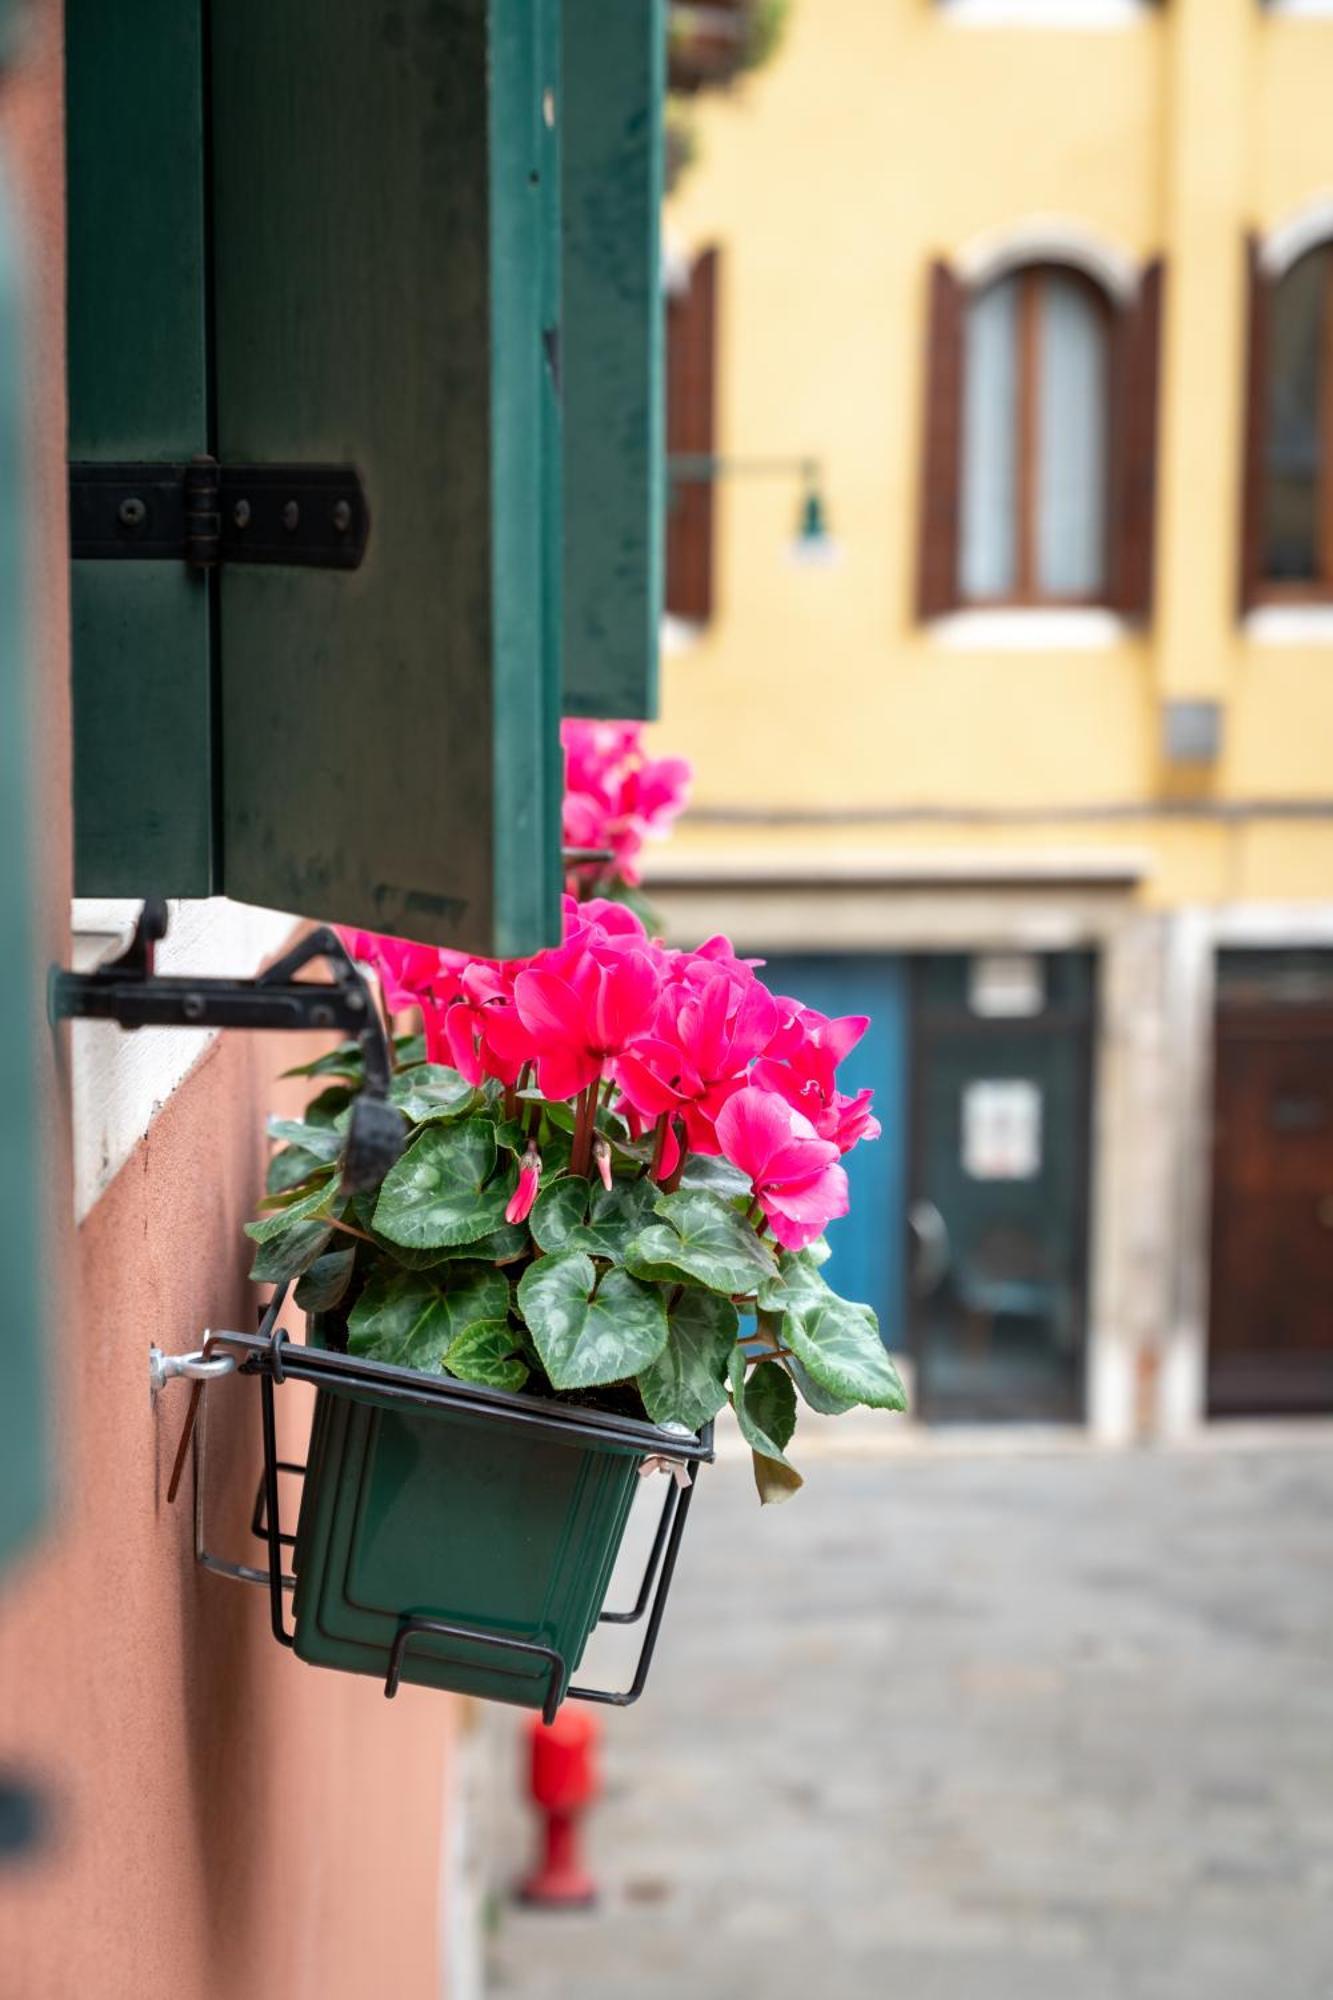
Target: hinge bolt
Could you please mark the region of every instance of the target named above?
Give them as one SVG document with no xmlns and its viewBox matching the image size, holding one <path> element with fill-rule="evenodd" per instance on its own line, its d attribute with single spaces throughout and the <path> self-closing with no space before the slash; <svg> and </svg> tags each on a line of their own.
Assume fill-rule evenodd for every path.
<svg viewBox="0 0 1333 2000">
<path fill-rule="evenodd" d="M 233 521 L 236 529 L 244 529 L 249 525 L 251 518 L 251 506 L 247 499 L 241 498 L 236 501 L 233 510 Z"/>
<path fill-rule="evenodd" d="M 346 532 L 351 524 L 351 508 L 349 503 L 344 499 L 336 502 L 332 510 L 331 517 L 335 530 L 341 533 Z"/>
<path fill-rule="evenodd" d="M 122 500 L 118 509 L 118 519 L 123 526 L 131 530 L 136 530 L 142 527 L 147 515 L 146 503 L 140 498 L 131 496 Z"/>
<path fill-rule="evenodd" d="M 282 525 L 289 532 L 295 532 L 299 525 L 300 519 L 300 507 L 296 500 L 289 500 L 282 509 Z"/>
</svg>

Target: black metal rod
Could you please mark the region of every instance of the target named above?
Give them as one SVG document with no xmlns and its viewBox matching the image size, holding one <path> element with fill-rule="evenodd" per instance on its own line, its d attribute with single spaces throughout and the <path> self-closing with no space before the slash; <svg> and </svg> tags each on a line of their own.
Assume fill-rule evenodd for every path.
<svg viewBox="0 0 1333 2000">
<path fill-rule="evenodd" d="M 660 1516 L 648 1561 L 633 1609 L 627 1612 L 603 1612 L 598 1623 L 628 1626 L 638 1622 L 646 1610 L 667 1534 L 679 1500 L 680 1489 L 672 1476 L 668 1483 L 668 1493 Z"/>
<path fill-rule="evenodd" d="M 272 1374 L 265 1374 L 261 1380 L 261 1404 L 268 1539 L 270 1616 L 274 1636 L 283 1646 L 292 1647 L 295 1639 L 286 1629 L 282 1585 L 282 1541 L 279 1511 L 277 1446 Z"/>
<path fill-rule="evenodd" d="M 266 1510 L 266 1477 L 262 1472 L 257 1487 L 251 1519 L 251 1534 L 255 1539 L 268 1542 Z M 307 1469 L 305 1464 L 278 1460 L 277 1472 L 303 1476 Z M 283 1546 L 294 1546 L 297 1538 L 294 1534 L 283 1534 L 279 1538 Z"/>
<path fill-rule="evenodd" d="M 544 1723 L 550 1724 L 554 1719 L 565 1674 L 565 1661 L 557 1651 L 538 1643 L 503 1637 L 474 1628 L 446 1622 L 426 1616 L 414 1615 L 401 1618 L 391 1649 L 384 1691 L 386 1698 L 392 1699 L 397 1693 L 401 1680 L 404 1656 L 411 1639 L 419 1633 L 429 1633 L 509 1653 L 517 1653 L 537 1659 L 547 1665 L 550 1677 L 542 1711 Z"/>
<path fill-rule="evenodd" d="M 676 1563 L 681 1538 L 693 1495 L 698 1465 L 690 1467 L 690 1485 L 683 1490 L 673 1520 L 657 1590 L 633 1681 L 628 1691 L 618 1692 L 571 1686 L 568 1690 L 568 1698 L 621 1707 L 633 1705 L 640 1698 L 648 1676 Z"/>
<path fill-rule="evenodd" d="M 337 1391 L 368 1391 L 386 1401 L 424 1409 L 446 1406 L 481 1416 L 491 1416 L 563 1440 L 583 1440 L 593 1436 L 607 1444 L 620 1444 L 642 1456 L 662 1456 L 687 1462 L 713 1462 L 711 1426 L 699 1437 L 668 1432 L 648 1421 L 584 1408 L 570 1408 L 517 1392 L 487 1389 L 443 1376 L 435 1376 L 292 1342 L 282 1348 L 283 1375 Z M 213 1343 L 244 1354 L 240 1372 L 265 1375 L 273 1371 L 270 1339 L 223 1329 L 212 1334 Z"/>
</svg>

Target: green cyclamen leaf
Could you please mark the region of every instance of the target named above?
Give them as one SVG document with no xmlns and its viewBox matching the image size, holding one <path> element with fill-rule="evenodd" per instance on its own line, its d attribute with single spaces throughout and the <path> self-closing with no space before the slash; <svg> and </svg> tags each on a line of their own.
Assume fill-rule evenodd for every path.
<svg viewBox="0 0 1333 2000">
<path fill-rule="evenodd" d="M 801 1303 L 812 1301 L 821 1303 L 834 1296 L 820 1272 L 818 1259 L 808 1249 L 796 1253 L 784 1251 L 779 1256 L 777 1274 L 769 1279 L 758 1291 L 758 1305 L 763 1312 L 783 1313 Z"/>
<path fill-rule="evenodd" d="M 512 1390 L 520 1389 L 529 1377 L 528 1365 L 514 1352 L 520 1336 L 508 1320 L 478 1321 L 458 1338 L 448 1350 L 445 1365 L 448 1373 L 463 1381 L 483 1386 Z"/>
<path fill-rule="evenodd" d="M 560 1391 L 631 1378 L 655 1359 L 665 1344 L 668 1329 L 663 1298 L 656 1289 L 639 1283 L 620 1269 L 611 1269 L 598 1281 L 597 1269 L 588 1255 L 575 1250 L 544 1256 L 528 1268 L 518 1286 L 518 1303 L 553 1387 Z"/>
<path fill-rule="evenodd" d="M 452 1120 L 473 1105 L 475 1094 L 473 1088 L 456 1070 L 442 1065 L 423 1063 L 394 1075 L 390 1088 L 390 1100 L 415 1125 Z"/>
<path fill-rule="evenodd" d="M 446 1288 L 422 1272 L 379 1270 L 369 1280 L 349 1318 L 349 1351 L 373 1359 L 428 1372 L 442 1372 L 452 1343 L 480 1323 L 505 1319 L 509 1302 L 508 1282 L 501 1273 L 479 1265 L 454 1266 Z"/>
<path fill-rule="evenodd" d="M 759 1238 L 750 1223 L 717 1194 L 698 1189 L 657 1197 L 654 1210 L 663 1220 L 645 1227 L 625 1252 L 625 1266 L 632 1274 L 657 1282 L 692 1282 L 728 1296 L 746 1296 L 776 1276 L 778 1266 L 772 1250 Z"/>
<path fill-rule="evenodd" d="M 706 1190 L 730 1200 L 739 1197 L 749 1197 L 751 1193 L 751 1179 L 723 1158 L 692 1153 L 687 1158 L 679 1184 L 681 1191 Z"/>
<path fill-rule="evenodd" d="M 284 1078 L 301 1076 L 312 1077 L 333 1075 L 359 1082 L 364 1072 L 364 1060 L 359 1043 L 346 1041 L 333 1050 L 309 1063 L 293 1067 L 281 1073 Z"/>
<path fill-rule="evenodd" d="M 846 1414 L 856 1406 L 857 1398 L 839 1396 L 814 1379 L 800 1361 L 792 1357 L 787 1362 L 800 1397 L 810 1408 L 823 1415 L 837 1416 Z"/>
<path fill-rule="evenodd" d="M 293 1120 L 270 1117 L 267 1122 L 268 1137 L 301 1148 L 326 1164 L 338 1160 L 343 1148 L 343 1140 L 340 1134 L 330 1127 Z"/>
<path fill-rule="evenodd" d="M 298 1146 L 286 1146 L 279 1150 L 269 1162 L 265 1181 L 266 1195 L 286 1194 L 299 1187 L 316 1175 L 326 1178 L 333 1172 L 328 1164 Z"/>
<path fill-rule="evenodd" d="M 795 1391 L 783 1368 L 775 1361 L 762 1362 L 747 1379 L 744 1355 L 738 1347 L 733 1350 L 729 1371 L 732 1404 L 742 1436 L 752 1449 L 757 1489 L 764 1505 L 789 1499 L 804 1481 L 783 1454 L 794 1429 L 796 1417 Z"/>
<path fill-rule="evenodd" d="M 255 1221 L 245 1225 L 245 1232 L 256 1242 L 264 1243 L 278 1236 L 298 1223 L 315 1219 L 324 1220 L 340 1219 L 348 1201 L 331 1182 L 314 1189 L 308 1194 L 288 1203 Z"/>
<path fill-rule="evenodd" d="M 647 1220 L 656 1191 L 646 1180 L 616 1180 L 609 1191 L 598 1181 L 591 1182 L 579 1176 L 566 1176 L 543 1188 L 530 1217 L 532 1236 L 544 1252 L 579 1250 L 618 1264 L 623 1262 L 627 1247 Z"/>
<path fill-rule="evenodd" d="M 493 1125 L 483 1119 L 462 1123 L 426 1126 L 412 1142 L 385 1179 L 374 1212 L 374 1229 L 389 1241 L 413 1249 L 437 1248 L 474 1242 L 499 1228 L 516 1182 L 516 1170 L 494 1177 L 496 1150 Z"/>
<path fill-rule="evenodd" d="M 259 1245 L 249 1272 L 250 1281 L 258 1283 L 284 1284 L 299 1276 L 322 1254 L 332 1237 L 331 1227 L 317 1222 L 296 1223 L 282 1233 L 266 1240 Z"/>
<path fill-rule="evenodd" d="M 902 1411 L 907 1407 L 903 1383 L 881 1340 L 875 1313 L 867 1306 L 852 1304 L 829 1292 L 823 1301 L 805 1301 L 783 1315 L 783 1338 L 817 1384 L 837 1396 L 880 1409 Z"/>
<path fill-rule="evenodd" d="M 693 1289 L 685 1291 L 669 1310 L 667 1340 L 659 1356 L 637 1375 L 638 1386 L 648 1415 L 656 1424 L 678 1423 L 695 1432 L 718 1413 L 727 1399 L 727 1364 L 739 1330 L 739 1315 L 729 1300 Z"/>
<path fill-rule="evenodd" d="M 296 1286 L 294 1297 L 297 1307 L 311 1313 L 329 1311 L 339 1304 L 346 1292 L 354 1269 L 356 1251 L 354 1247 L 332 1250 L 318 1256 L 300 1278 Z"/>
</svg>

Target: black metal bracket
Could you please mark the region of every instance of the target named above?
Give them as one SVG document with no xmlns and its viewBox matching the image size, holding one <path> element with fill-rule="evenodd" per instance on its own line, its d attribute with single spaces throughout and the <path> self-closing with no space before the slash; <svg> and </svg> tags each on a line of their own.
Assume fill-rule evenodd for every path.
<svg viewBox="0 0 1333 2000">
<path fill-rule="evenodd" d="M 333 929 L 319 928 L 303 937 L 287 954 L 252 979 L 160 975 L 155 972 L 155 949 L 168 930 L 167 904 L 153 897 L 143 903 L 131 942 L 120 957 L 87 974 L 52 967 L 49 983 L 49 1011 L 52 1022 L 70 1018 L 111 1020 L 127 1031 L 149 1026 L 287 1030 L 336 1029 L 360 1042 L 366 1083 L 353 1104 L 344 1159 L 343 1186 L 353 1189 L 377 1185 L 401 1151 L 407 1131 L 401 1114 L 388 1102 L 392 1059 L 387 1034 L 365 980 Z M 335 973 L 331 982 L 302 981 L 296 975 L 318 958 L 326 961 Z"/>
<path fill-rule="evenodd" d="M 70 553 L 76 559 L 177 560 L 201 570 L 236 563 L 356 569 L 363 559 L 369 533 L 369 507 L 355 467 L 311 465 L 224 465 L 204 454 L 186 463 L 92 462 L 69 465 Z"/>
</svg>

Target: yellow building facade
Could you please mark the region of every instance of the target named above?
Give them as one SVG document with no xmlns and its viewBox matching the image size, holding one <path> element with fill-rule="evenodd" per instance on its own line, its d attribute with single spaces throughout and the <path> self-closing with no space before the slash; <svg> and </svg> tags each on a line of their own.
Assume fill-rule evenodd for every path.
<svg viewBox="0 0 1333 2000">
<path fill-rule="evenodd" d="M 1333 591 L 1319 561 L 1283 540 L 1272 579 L 1246 580 L 1246 507 L 1271 553 L 1282 505 L 1319 513 L 1324 477 L 1300 442 L 1269 468 L 1286 499 L 1247 498 L 1272 394 L 1274 437 L 1287 420 L 1268 380 L 1293 345 L 1272 305 L 1287 274 L 1333 238 L 1333 5 L 1295 0 L 797 0 L 785 46 L 769 69 L 698 111 L 699 159 L 672 200 L 667 229 L 677 257 L 719 252 L 714 615 L 670 638 L 659 741 L 695 761 L 695 802 L 655 875 L 656 893 L 681 933 L 718 922 L 756 950 L 866 957 L 1087 952 L 1095 968 L 1085 1169 L 1088 1189 L 1080 1407 L 1104 1436 L 1189 1429 L 1206 1414 L 1325 1407 L 1326 1367 L 1317 1330 L 1291 1333 L 1310 1383 L 1293 1398 L 1220 1389 L 1209 1373 L 1220 1347 L 1216 1207 L 1229 1186 L 1208 1146 L 1221 1127 L 1218 1011 L 1254 956 L 1260 1008 L 1295 998 L 1268 1038 L 1308 1038 L 1305 1123 L 1322 1121 L 1323 952 L 1333 944 Z M 942 260 L 964 303 L 964 432 L 977 368 L 971 302 L 1024 269 L 1069 271 L 1117 314 L 1161 263 L 1150 535 L 1152 596 L 1127 617 L 1104 590 L 1014 591 L 1010 577 L 923 616 L 920 588 L 932 369 L 940 366 L 931 272 Z M 819 569 L 789 561 L 796 481 L 726 474 L 727 460 L 816 456 L 839 560 Z M 1045 479 L 1060 542 L 1059 441 L 1015 472 L 1020 511 Z M 1128 415 L 1110 395 L 1095 447 L 1114 466 Z M 1316 431 L 1333 403 L 1331 361 L 1312 392 Z M 1299 1166 L 1306 1180 L 1325 1171 L 1310 1142 Z"/>
</svg>

